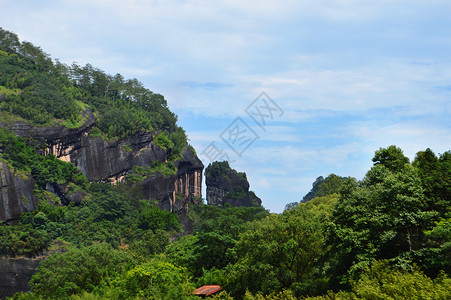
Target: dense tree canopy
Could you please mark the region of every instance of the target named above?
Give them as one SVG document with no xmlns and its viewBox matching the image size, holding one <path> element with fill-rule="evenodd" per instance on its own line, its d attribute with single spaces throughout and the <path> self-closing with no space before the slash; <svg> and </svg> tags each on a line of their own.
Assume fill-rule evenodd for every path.
<svg viewBox="0 0 451 300">
<path fill-rule="evenodd" d="M 51 256 L 40 264 L 38 271 L 30 283 L 33 293 L 45 297 L 62 299 L 82 291 L 92 291 L 102 284 L 108 284 L 108 281 L 130 268 L 133 264 L 133 259 L 129 254 L 115 250 L 109 244 L 96 244 L 82 249 L 72 248 L 66 253 L 57 253 Z"/>
<path fill-rule="evenodd" d="M 405 165 L 409 163 L 409 159 L 403 155 L 403 151 L 399 148 L 393 145 L 386 148 L 381 148 L 375 152 L 375 155 L 372 160 L 376 166 L 377 165 L 380 164 L 384 166 L 389 170 L 393 172 L 398 172 L 403 169 Z"/>
</svg>

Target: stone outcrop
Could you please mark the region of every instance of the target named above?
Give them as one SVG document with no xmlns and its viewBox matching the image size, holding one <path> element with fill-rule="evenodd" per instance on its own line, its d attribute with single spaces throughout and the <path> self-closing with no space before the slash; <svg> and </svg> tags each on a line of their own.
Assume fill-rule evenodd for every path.
<svg viewBox="0 0 451 300">
<path fill-rule="evenodd" d="M 0 187 L 1 191 L 0 196 L 0 221 L 3 221 L 13 223 L 17 220 L 21 213 L 33 211 L 37 206 L 37 199 L 33 194 L 34 184 L 34 180 L 28 175 L 20 173 L 14 173 L 8 165 L 0 161 Z"/>
<path fill-rule="evenodd" d="M 116 182 L 135 166 L 149 166 L 153 160 L 165 161 L 166 157 L 166 152 L 153 144 L 153 135 L 150 133 L 139 133 L 126 138 L 112 141 L 105 140 L 100 137 L 89 137 L 89 131 L 94 124 L 95 119 L 90 110 L 86 109 L 83 114 L 85 121 L 81 127 L 77 129 L 68 129 L 61 125 L 57 124 L 50 127 L 33 127 L 27 123 L 23 122 L 16 122 L 7 126 L 15 135 L 34 140 L 34 146 L 40 150 L 41 154 L 46 155 L 53 154 L 60 160 L 73 163 L 87 178 L 90 182 Z M 41 145 L 45 145 L 44 149 Z"/>
<path fill-rule="evenodd" d="M 229 204 L 235 207 L 243 206 L 247 207 L 254 206 L 261 207 L 261 199 L 256 196 L 252 191 L 249 191 L 249 184 L 245 173 L 238 172 L 230 167 L 227 161 L 222 162 L 214 162 L 207 167 L 205 171 L 207 191 L 206 200 L 209 205 L 222 206 Z"/>
<path fill-rule="evenodd" d="M 190 149 L 186 149 L 182 154 L 184 158 L 174 163 L 177 169 L 177 174 L 168 176 L 164 176 L 161 174 L 154 174 L 147 177 L 142 184 L 145 198 L 158 200 L 159 206 L 160 208 L 183 215 L 188 212 L 188 204 L 192 202 L 196 203 L 198 198 L 202 198 L 202 177 L 203 165 L 199 158 L 195 155 L 194 155 Z"/>
<path fill-rule="evenodd" d="M 36 269 L 40 262 L 47 258 L 49 256 L 57 252 L 62 253 L 66 252 L 66 247 L 65 243 L 56 240 L 55 246 L 50 250 L 44 251 L 37 256 L 32 258 L 26 257 L 12 257 L 0 256 L 0 299 L 3 299 L 7 297 L 11 297 L 18 292 L 29 292 L 30 290 L 29 282 L 32 276 L 36 273 Z"/>
<path fill-rule="evenodd" d="M 27 138 L 27 139 L 36 141 L 33 146 L 39 148 L 43 142 L 51 148 L 53 148 L 58 142 L 69 145 L 73 143 L 73 141 L 78 139 L 80 135 L 87 132 L 92 127 L 95 122 L 95 118 L 92 112 L 88 107 L 82 113 L 82 119 L 83 121 L 79 128 L 75 129 L 69 129 L 59 123 L 53 125 L 48 127 L 35 127 L 24 121 L 17 121 L 10 124 L 0 124 L 0 126 L 5 127 L 12 131 L 15 135 Z"/>
<path fill-rule="evenodd" d="M 32 277 L 36 272 L 36 268 L 39 264 L 45 257 L 33 258 L 20 257 L 16 258 L 11 258 L 0 256 L 0 299 L 3 299 L 7 297 L 11 297 L 17 292 L 27 292 L 31 290 L 28 284 Z"/>
</svg>

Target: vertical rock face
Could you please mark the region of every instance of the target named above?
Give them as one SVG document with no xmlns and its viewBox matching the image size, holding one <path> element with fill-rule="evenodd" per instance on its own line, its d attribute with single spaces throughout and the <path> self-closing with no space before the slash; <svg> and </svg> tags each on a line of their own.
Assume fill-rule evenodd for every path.
<svg viewBox="0 0 451 300">
<path fill-rule="evenodd" d="M 137 134 L 124 139 L 109 142 L 99 137 L 93 138 L 85 134 L 81 136 L 79 141 L 75 144 L 69 146 L 71 150 L 68 154 L 70 161 L 92 182 L 109 182 L 113 183 L 119 180 L 131 170 L 135 166 L 148 166 L 156 160 L 164 163 L 166 156 L 166 152 L 153 144 L 153 136 L 149 133 Z M 59 158 L 65 155 L 58 153 L 54 154 Z"/>
<path fill-rule="evenodd" d="M 246 174 L 238 172 L 230 167 L 227 161 L 224 162 L 214 162 L 207 167 L 205 171 L 207 191 L 206 199 L 209 205 L 222 205 L 229 204 L 235 207 L 242 206 L 250 207 L 251 206 L 261 207 L 261 199 L 256 196 L 253 192 L 249 191 L 249 184 L 246 177 Z"/>
<path fill-rule="evenodd" d="M 37 206 L 37 201 L 32 192 L 34 188 L 34 180 L 29 175 L 23 174 L 14 174 L 8 166 L 4 163 L 0 161 L 0 187 L 1 191 L 0 196 L 0 221 L 13 222 L 18 219 L 21 213 L 33 211 Z"/>
<path fill-rule="evenodd" d="M 202 197 L 202 177 L 203 165 L 197 156 L 192 153 L 190 149 L 186 149 L 182 154 L 184 158 L 174 163 L 177 169 L 177 175 L 164 176 L 161 174 L 152 175 L 147 177 L 142 184 L 145 198 L 157 200 L 160 208 L 183 215 L 188 212 L 188 203 L 196 203 L 197 199 Z"/>
<path fill-rule="evenodd" d="M 23 257 L 19 258 L 14 258 L 0 257 L 0 299 L 3 299 L 7 297 L 11 297 L 17 292 L 26 292 L 30 291 L 30 287 L 28 285 L 29 280 L 30 282 L 32 276 L 36 273 L 36 268 L 43 259 L 43 257 L 37 258 L 27 258 Z"/>
<path fill-rule="evenodd" d="M 57 242 L 57 246 L 51 250 L 45 251 L 41 253 L 36 257 L 32 258 L 26 257 L 10 257 L 0 256 L 0 299 L 3 299 L 7 297 L 11 297 L 18 292 L 29 292 L 30 288 L 29 283 L 32 276 L 36 273 L 36 269 L 41 261 L 45 260 L 49 256 L 57 252 L 62 253 L 66 252 L 66 248 L 63 242 Z"/>
</svg>

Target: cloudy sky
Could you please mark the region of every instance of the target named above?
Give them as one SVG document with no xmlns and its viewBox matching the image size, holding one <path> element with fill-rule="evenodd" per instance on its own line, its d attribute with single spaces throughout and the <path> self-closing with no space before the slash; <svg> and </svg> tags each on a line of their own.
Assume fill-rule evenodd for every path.
<svg viewBox="0 0 451 300">
<path fill-rule="evenodd" d="M 416 152 L 428 148 L 439 154 L 451 148 L 451 2 L 438 0 L 424 1 L 303 0 L 293 1 L 243 0 L 239 1 L 175 0 L 158 1 L 144 0 L 40 0 L 0 0 L 0 27 L 15 32 L 22 39 L 39 46 L 54 58 L 66 63 L 91 64 L 110 74 L 120 73 L 128 78 L 137 78 L 148 88 L 165 96 L 206 166 L 212 158 L 228 158 L 234 168 L 247 173 L 252 188 L 263 200 L 263 205 L 274 212 L 281 212 L 287 203 L 301 200 L 317 177 L 332 173 L 361 179 L 370 167 L 375 150 L 394 144 L 402 148 L 409 158 L 413 159 Z"/>
</svg>

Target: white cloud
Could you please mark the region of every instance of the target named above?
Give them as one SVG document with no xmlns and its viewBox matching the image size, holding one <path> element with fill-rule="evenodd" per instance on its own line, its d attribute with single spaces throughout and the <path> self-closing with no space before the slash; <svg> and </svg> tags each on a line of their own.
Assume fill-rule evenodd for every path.
<svg viewBox="0 0 451 300">
<path fill-rule="evenodd" d="M 451 133 L 449 125 L 443 124 L 443 126 L 439 126 L 427 123 L 410 121 L 409 122 L 393 124 L 386 126 L 368 126 L 371 124 L 360 124 L 351 130 L 358 136 L 359 139 L 364 140 L 368 151 L 372 150 L 376 150 L 382 147 L 387 147 L 391 145 L 395 145 L 401 148 L 408 157 L 412 160 L 417 152 L 430 148 L 436 153 L 441 153 L 450 150 Z"/>
</svg>

